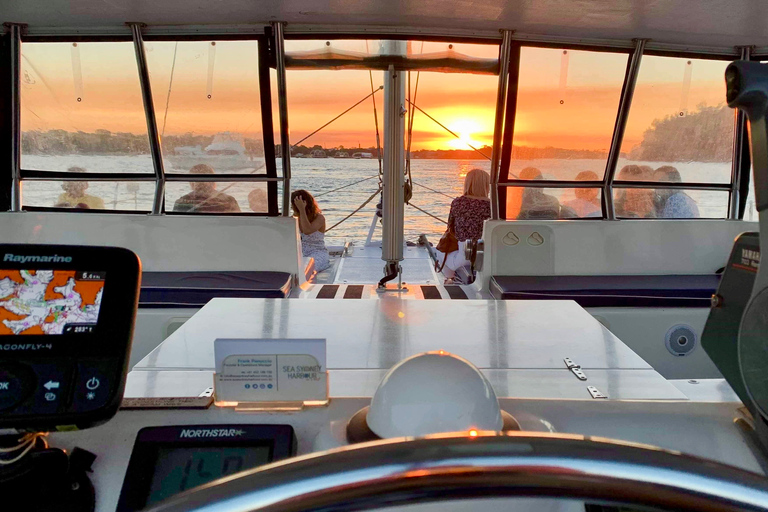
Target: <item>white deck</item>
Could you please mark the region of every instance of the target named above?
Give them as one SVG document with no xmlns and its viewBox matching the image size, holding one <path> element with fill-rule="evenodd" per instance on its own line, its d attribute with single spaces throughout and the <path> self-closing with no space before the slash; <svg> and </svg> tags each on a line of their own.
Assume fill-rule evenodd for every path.
<svg viewBox="0 0 768 512">
<path fill-rule="evenodd" d="M 585 386 L 593 385 L 613 400 L 686 400 L 686 395 L 666 380 L 576 303 L 571 301 L 488 301 L 480 300 L 430 301 L 408 300 L 387 296 L 374 300 L 214 299 L 140 362 L 130 374 L 127 396 L 174 396 L 165 394 L 174 388 L 186 396 L 195 396 L 211 385 L 214 366 L 213 342 L 217 338 L 325 338 L 327 342 L 327 365 L 330 370 L 331 397 L 370 397 L 388 368 L 405 358 L 425 351 L 441 349 L 464 357 L 483 370 L 500 397 L 592 400 Z M 564 365 L 566 356 L 581 365 L 589 381 L 580 381 Z"/>
<path fill-rule="evenodd" d="M 337 284 L 376 284 L 384 275 L 384 262 L 381 258 L 382 252 L 380 245 L 373 246 L 355 246 L 350 250 L 350 254 L 346 255 L 341 259 L 333 282 Z M 442 278 L 434 272 L 434 268 L 426 247 L 416 246 L 406 246 L 403 252 L 404 259 L 400 263 L 403 270 L 403 281 L 408 284 L 426 284 L 431 285 L 442 283 Z"/>
</svg>

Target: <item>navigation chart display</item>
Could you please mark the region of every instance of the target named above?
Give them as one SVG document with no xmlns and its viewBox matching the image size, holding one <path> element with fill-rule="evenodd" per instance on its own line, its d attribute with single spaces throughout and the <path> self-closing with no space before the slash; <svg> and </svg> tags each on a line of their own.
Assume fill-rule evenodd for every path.
<svg viewBox="0 0 768 512">
<path fill-rule="evenodd" d="M 94 332 L 99 317 L 106 272 L 99 272 L 64 270 L 0 270 L 0 335 L 78 334 Z"/>
</svg>

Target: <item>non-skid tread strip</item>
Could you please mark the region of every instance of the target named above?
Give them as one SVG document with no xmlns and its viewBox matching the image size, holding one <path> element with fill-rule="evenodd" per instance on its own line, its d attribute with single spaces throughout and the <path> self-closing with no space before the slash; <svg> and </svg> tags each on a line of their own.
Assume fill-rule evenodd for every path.
<svg viewBox="0 0 768 512">
<path fill-rule="evenodd" d="M 334 299 L 339 288 L 339 285 L 323 285 L 316 297 L 319 299 Z"/>
<path fill-rule="evenodd" d="M 344 295 L 344 299 L 361 299 L 364 289 L 364 285 L 348 285 L 345 291 Z"/>
<path fill-rule="evenodd" d="M 468 299 L 467 295 L 461 287 L 456 285 L 449 286 L 444 286 L 449 295 L 451 299 Z"/>
</svg>

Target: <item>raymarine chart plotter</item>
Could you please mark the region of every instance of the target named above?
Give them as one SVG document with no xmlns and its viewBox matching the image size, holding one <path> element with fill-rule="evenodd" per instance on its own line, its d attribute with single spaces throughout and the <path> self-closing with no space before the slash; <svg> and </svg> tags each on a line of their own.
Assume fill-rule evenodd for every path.
<svg viewBox="0 0 768 512">
<path fill-rule="evenodd" d="M 27 245 L 0 245 L 0 427 L 68 430 L 90 426 L 105 421 L 116 413 L 124 384 L 140 284 L 141 265 L 137 255 L 126 249 L 98 247 Z"/>
</svg>

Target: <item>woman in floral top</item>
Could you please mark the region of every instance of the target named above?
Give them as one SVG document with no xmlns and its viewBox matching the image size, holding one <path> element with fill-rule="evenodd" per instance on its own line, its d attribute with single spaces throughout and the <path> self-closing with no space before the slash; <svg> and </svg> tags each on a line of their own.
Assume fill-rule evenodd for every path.
<svg viewBox="0 0 768 512">
<path fill-rule="evenodd" d="M 464 194 L 452 201 L 448 222 L 448 226 L 453 232 L 459 242 L 459 249 L 446 255 L 436 250 L 439 267 L 446 261 L 442 271 L 446 278 L 446 284 L 452 283 L 455 272 L 458 268 L 471 264 L 464 258 L 464 250 L 468 239 L 476 240 L 482 238 L 483 222 L 491 217 L 490 202 L 488 197 L 490 189 L 490 177 L 488 173 L 480 169 L 473 169 L 466 174 L 464 185 Z"/>
</svg>

